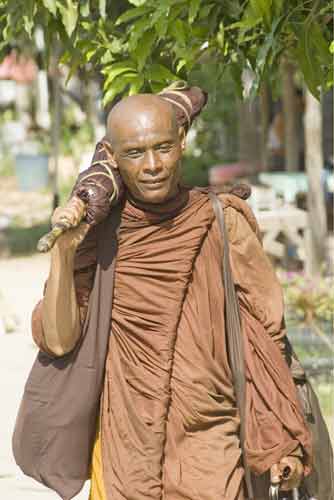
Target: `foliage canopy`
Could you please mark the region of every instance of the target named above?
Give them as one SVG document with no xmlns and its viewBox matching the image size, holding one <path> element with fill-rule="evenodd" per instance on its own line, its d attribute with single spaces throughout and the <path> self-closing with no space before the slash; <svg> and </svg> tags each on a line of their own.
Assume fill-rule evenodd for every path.
<svg viewBox="0 0 334 500">
<path fill-rule="evenodd" d="M 87 64 L 104 75 L 104 103 L 110 102 L 117 94 L 125 92 L 133 94 L 143 90 L 156 91 L 177 78 L 192 81 L 193 71 L 212 63 L 217 83 L 228 69 L 232 76 L 239 95 L 255 95 L 264 79 L 274 79 L 281 57 L 287 57 L 294 61 L 301 72 L 310 91 L 316 96 L 333 85 L 332 64 L 334 44 L 331 40 L 332 22 L 332 3 L 326 0 L 117 0 L 0 0 L 0 27 L 2 34 L 0 45 L 0 58 L 10 46 L 26 47 L 32 39 L 35 27 L 40 26 L 44 29 L 48 57 L 55 44 L 59 44 L 62 62 L 70 65 L 72 74 Z"/>
</svg>

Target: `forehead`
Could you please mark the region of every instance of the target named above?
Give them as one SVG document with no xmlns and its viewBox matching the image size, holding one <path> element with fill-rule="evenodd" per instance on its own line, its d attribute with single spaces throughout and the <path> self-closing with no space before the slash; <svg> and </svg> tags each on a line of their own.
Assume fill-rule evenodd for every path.
<svg viewBox="0 0 334 500">
<path fill-rule="evenodd" d="M 124 109 L 122 113 L 118 113 L 113 119 L 110 124 L 110 134 L 113 145 L 125 145 L 135 143 L 144 143 L 157 140 L 161 141 L 168 140 L 177 136 L 177 129 L 176 122 L 172 109 L 164 106 L 156 106 L 155 105 L 142 107 L 141 109 Z"/>
</svg>

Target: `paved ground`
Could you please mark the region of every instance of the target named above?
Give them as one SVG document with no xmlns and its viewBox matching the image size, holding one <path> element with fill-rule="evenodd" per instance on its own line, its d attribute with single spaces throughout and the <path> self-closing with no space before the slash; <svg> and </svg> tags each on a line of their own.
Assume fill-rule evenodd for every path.
<svg viewBox="0 0 334 500">
<path fill-rule="evenodd" d="M 33 344 L 30 335 L 30 316 L 33 305 L 39 300 L 48 269 L 48 256 L 38 255 L 32 257 L 15 259 L 4 259 L 0 261 L 0 290 L 1 296 L 0 315 L 10 315 L 12 311 L 18 314 L 18 327 L 16 333 L 4 334 L 0 335 L 0 392 L 2 399 L 0 415 L 0 500 L 57 500 L 58 496 L 21 473 L 14 461 L 11 450 L 11 437 L 16 415 L 26 378 L 36 355 L 36 349 Z M 86 500 L 88 496 L 88 484 L 84 491 L 75 500 Z"/>
</svg>

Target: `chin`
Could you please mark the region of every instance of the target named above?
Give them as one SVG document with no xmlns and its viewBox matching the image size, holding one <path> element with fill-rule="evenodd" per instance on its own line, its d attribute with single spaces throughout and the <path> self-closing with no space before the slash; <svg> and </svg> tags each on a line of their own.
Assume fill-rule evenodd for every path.
<svg viewBox="0 0 334 500">
<path fill-rule="evenodd" d="M 170 198 L 169 193 L 161 192 L 148 192 L 143 194 L 142 194 L 141 198 L 143 202 L 155 204 L 159 204 L 163 203 L 169 199 Z"/>
</svg>

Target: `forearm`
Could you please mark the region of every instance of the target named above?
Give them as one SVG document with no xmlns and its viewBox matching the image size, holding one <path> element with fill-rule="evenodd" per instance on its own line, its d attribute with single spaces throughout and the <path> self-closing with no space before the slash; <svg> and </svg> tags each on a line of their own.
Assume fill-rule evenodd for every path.
<svg viewBox="0 0 334 500">
<path fill-rule="evenodd" d="M 56 244 L 51 253 L 51 267 L 42 307 L 42 322 L 46 344 L 50 352 L 57 356 L 62 356 L 73 349 L 80 336 L 81 331 L 81 327 L 79 307 L 77 303 L 74 279 L 74 252 L 62 252 Z"/>
</svg>

